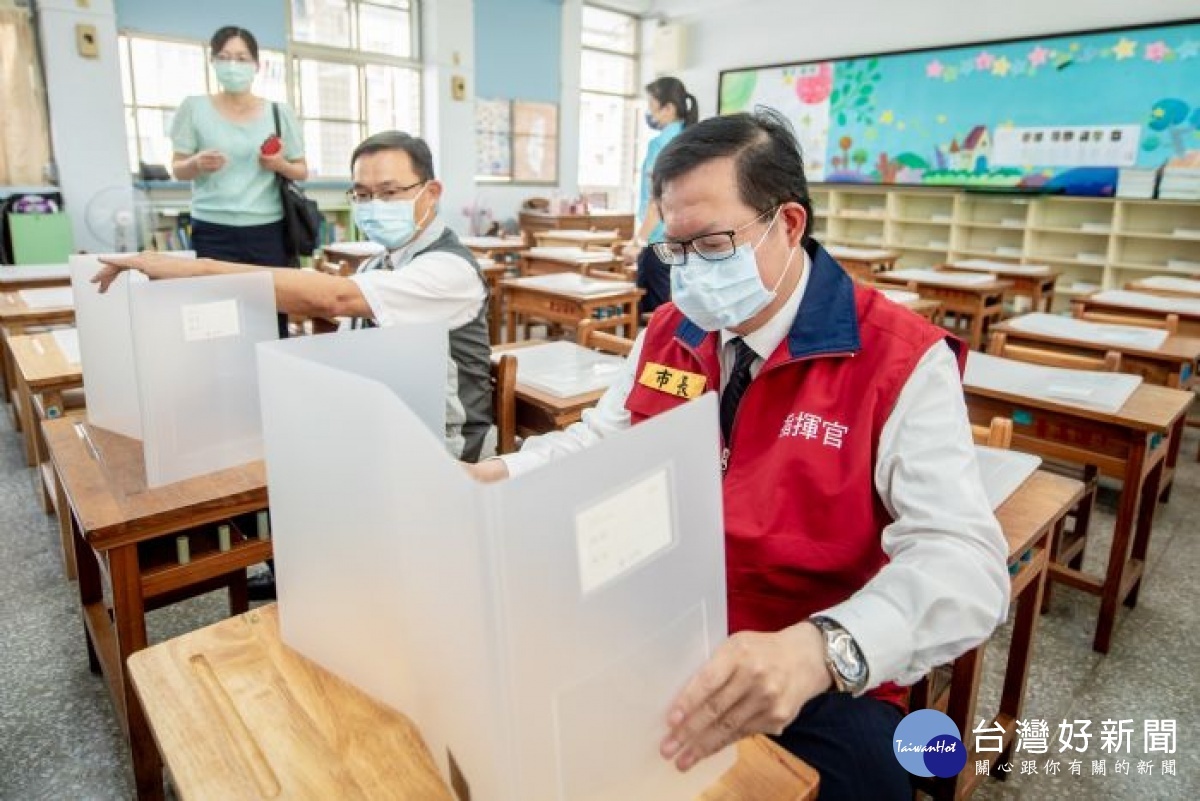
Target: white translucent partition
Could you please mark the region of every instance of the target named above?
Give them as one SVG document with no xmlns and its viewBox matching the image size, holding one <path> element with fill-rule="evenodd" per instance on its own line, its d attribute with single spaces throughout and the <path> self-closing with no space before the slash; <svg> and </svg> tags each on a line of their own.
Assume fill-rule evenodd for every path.
<svg viewBox="0 0 1200 801">
<path fill-rule="evenodd" d="M 589 262 L 604 263 L 613 261 L 612 254 L 608 252 L 587 250 L 580 247 L 560 246 L 536 246 L 529 249 L 529 255 L 533 257 L 584 263 Z"/>
<path fill-rule="evenodd" d="M 908 290 L 888 289 L 884 288 L 879 290 L 888 300 L 901 305 L 905 305 L 917 302 L 920 298 L 919 293 L 907 291 Z"/>
<path fill-rule="evenodd" d="M 1149 350 L 1155 350 L 1162 346 L 1169 334 L 1164 330 L 1137 326 L 1105 324 L 1047 313 L 1035 312 L 1010 319 L 1007 324 L 1016 329 L 1049 336 Z"/>
<path fill-rule="evenodd" d="M 952 262 L 948 265 L 956 270 L 963 270 L 975 272 L 1000 273 L 1015 275 L 1048 275 L 1051 271 L 1049 265 L 1017 264 L 1010 262 L 1000 262 L 984 259 L 968 259 Z"/>
<path fill-rule="evenodd" d="M 1126 290 L 1114 290 L 1101 291 L 1092 296 L 1093 300 L 1134 308 L 1173 313 L 1195 315 L 1200 315 L 1200 299 L 1180 297 L 1171 297 Z"/>
<path fill-rule="evenodd" d="M 1004 503 L 1039 467 L 1042 460 L 1037 456 L 1007 449 L 1000 449 L 983 446 L 976 446 L 976 459 L 983 486 L 993 511 Z"/>
<path fill-rule="evenodd" d="M 263 456 L 255 345 L 277 339 L 278 333 L 273 279 L 266 270 L 246 273 L 137 283 L 130 287 L 130 316 L 141 410 L 147 485 L 155 487 L 253 461 Z"/>
<path fill-rule="evenodd" d="M 518 285 L 581 295 L 598 295 L 613 294 L 625 291 L 632 287 L 634 283 L 603 279 L 596 279 L 583 276 L 577 273 L 553 273 L 544 275 L 531 276 L 513 279 Z"/>
<path fill-rule="evenodd" d="M 60 280 L 69 278 L 70 274 L 68 264 L 36 264 L 34 265 L 0 265 L 0 287 L 7 283 L 32 280 Z"/>
<path fill-rule="evenodd" d="M 517 359 L 517 379 L 519 383 L 557 397 L 566 398 L 605 389 L 617 378 L 625 361 L 622 357 L 598 352 L 571 342 L 560 341 L 516 349 L 503 354 L 495 353 L 493 359 L 503 355 L 511 355 Z"/>
<path fill-rule="evenodd" d="M 20 289 L 17 294 L 25 305 L 31 309 L 50 309 L 71 307 L 73 303 L 73 296 L 72 289 L 68 287 L 50 287 L 46 288 Z"/>
<path fill-rule="evenodd" d="M 74 328 L 52 330 L 51 335 L 64 358 L 69 364 L 80 364 L 81 360 L 78 331 Z"/>
<path fill-rule="evenodd" d="M 883 249 L 861 248 L 831 245 L 826 247 L 826 251 L 836 258 L 841 258 L 863 260 L 875 260 L 886 259 L 896 255 L 893 251 Z"/>
<path fill-rule="evenodd" d="M 103 295 L 91 280 L 103 267 L 98 255 L 70 256 L 71 281 L 74 299 L 76 328 L 79 334 L 80 358 L 85 389 L 87 417 L 90 424 L 136 439 L 142 439 L 141 412 L 130 315 L 130 286 L 150 280 L 140 272 L 123 272 Z"/>
<path fill-rule="evenodd" d="M 966 386 L 1044 399 L 1066 405 L 1109 412 L 1120 410 L 1144 380 L 1138 375 L 1049 367 L 998 357 L 972 351 L 968 356 L 963 382 Z"/>
<path fill-rule="evenodd" d="M 448 454 L 435 427 L 379 381 L 306 357 L 286 343 L 260 349 L 260 370 L 282 631 L 285 642 L 415 719 L 441 768 L 469 787 L 471 797 L 499 801 L 694 798 L 733 763 L 730 750 L 681 775 L 657 754 L 669 702 L 727 633 L 715 396 L 703 397 L 545 469 L 496 485 L 477 485 Z M 420 373 L 432 382 L 437 371 L 425 364 Z"/>
</svg>

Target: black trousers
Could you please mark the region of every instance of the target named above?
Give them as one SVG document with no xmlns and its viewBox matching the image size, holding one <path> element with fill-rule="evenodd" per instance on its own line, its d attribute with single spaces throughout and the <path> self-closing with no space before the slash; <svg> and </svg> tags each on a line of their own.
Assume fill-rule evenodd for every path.
<svg viewBox="0 0 1200 801">
<path fill-rule="evenodd" d="M 857 698 L 841 693 L 826 693 L 815 698 L 805 705 L 798 716 L 776 740 L 782 747 L 804 760 L 820 774 L 819 800 L 824 801 L 911 801 L 913 793 L 908 774 L 895 757 L 892 742 L 895 729 L 904 714 L 893 705 L 866 696 Z"/>
<path fill-rule="evenodd" d="M 636 283 L 638 287 L 644 289 L 645 293 L 639 301 L 639 313 L 644 314 L 651 313 L 659 306 L 671 300 L 670 279 L 670 268 L 661 262 L 650 247 L 646 247 L 638 255 Z"/>
<path fill-rule="evenodd" d="M 232 226 L 193 220 L 192 225 L 192 242 L 198 257 L 268 267 L 281 267 L 292 266 L 285 250 L 285 230 L 283 221 L 253 226 Z M 278 327 L 280 339 L 288 337 L 287 314 L 278 314 Z"/>
</svg>

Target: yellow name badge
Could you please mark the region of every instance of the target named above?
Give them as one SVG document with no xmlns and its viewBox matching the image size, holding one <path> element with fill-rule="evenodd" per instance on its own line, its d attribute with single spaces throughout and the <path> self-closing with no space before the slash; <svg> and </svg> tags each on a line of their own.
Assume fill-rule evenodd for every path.
<svg viewBox="0 0 1200 801">
<path fill-rule="evenodd" d="M 652 362 L 647 362 L 638 381 L 642 385 L 667 394 L 688 399 L 694 399 L 703 393 L 706 383 L 706 379 L 704 375 L 694 373 Z"/>
</svg>

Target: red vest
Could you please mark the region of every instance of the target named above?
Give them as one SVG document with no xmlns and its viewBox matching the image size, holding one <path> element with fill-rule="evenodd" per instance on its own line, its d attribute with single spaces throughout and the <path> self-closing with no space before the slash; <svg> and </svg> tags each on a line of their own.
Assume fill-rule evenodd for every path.
<svg viewBox="0 0 1200 801">
<path fill-rule="evenodd" d="M 888 561 L 881 547 L 881 531 L 892 521 L 874 488 L 874 469 L 880 435 L 899 394 L 920 359 L 938 340 L 947 339 L 957 351 L 959 343 L 942 330 L 867 287 L 857 286 L 816 242 L 809 244 L 812 274 L 790 333 L 765 363 L 743 396 L 732 431 L 723 485 L 729 630 L 778 631 L 843 601 L 865 585 Z M 703 375 L 708 389 L 720 388 L 719 334 L 704 332 L 670 303 L 657 310 L 647 329 L 636 375 L 641 376 L 648 362 Z M 673 408 L 686 399 L 638 382 L 625 403 L 635 423 Z M 908 691 L 887 682 L 871 694 L 904 708 Z"/>
</svg>

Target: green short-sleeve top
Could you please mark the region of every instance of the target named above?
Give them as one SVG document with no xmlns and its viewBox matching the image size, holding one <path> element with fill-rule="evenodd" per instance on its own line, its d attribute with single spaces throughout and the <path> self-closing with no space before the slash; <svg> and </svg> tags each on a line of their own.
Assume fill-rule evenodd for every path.
<svg viewBox="0 0 1200 801">
<path fill-rule="evenodd" d="M 257 118 L 244 122 L 233 122 L 220 115 L 209 95 L 187 97 L 177 110 L 171 128 L 173 151 L 187 155 L 211 149 L 220 151 L 226 157 L 226 165 L 219 171 L 199 175 L 193 182 L 191 211 L 193 218 L 207 222 L 235 226 L 259 225 L 279 221 L 283 216 L 275 174 L 259 165 L 260 148 L 264 140 L 276 130 L 271 101 L 264 102 L 262 113 Z M 279 103 L 281 137 L 284 143 L 283 156 L 290 161 L 304 157 L 303 133 L 294 112 L 286 103 Z"/>
</svg>

